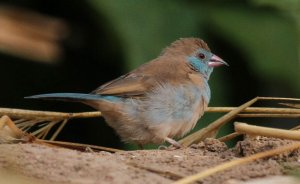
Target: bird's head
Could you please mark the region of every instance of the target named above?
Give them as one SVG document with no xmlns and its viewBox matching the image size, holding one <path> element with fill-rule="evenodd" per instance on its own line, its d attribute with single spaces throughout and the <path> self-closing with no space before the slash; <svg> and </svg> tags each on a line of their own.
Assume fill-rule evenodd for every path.
<svg viewBox="0 0 300 184">
<path fill-rule="evenodd" d="M 208 79 L 213 70 L 214 67 L 225 65 L 229 66 L 228 65 L 225 61 L 216 55 L 212 53 L 211 52 L 208 46 L 203 40 L 196 38 L 182 38 L 172 43 L 170 47 L 167 48 L 164 52 L 165 55 L 171 54 L 171 55 L 179 57 L 185 60 L 190 68 L 196 72 L 198 72 Z"/>
<path fill-rule="evenodd" d="M 200 72 L 204 77 L 208 79 L 213 70 L 214 67 L 225 65 L 229 66 L 228 65 L 225 61 L 216 55 L 207 50 L 203 48 L 199 48 L 191 55 L 187 57 L 187 61 L 192 69 L 197 72 Z"/>
</svg>

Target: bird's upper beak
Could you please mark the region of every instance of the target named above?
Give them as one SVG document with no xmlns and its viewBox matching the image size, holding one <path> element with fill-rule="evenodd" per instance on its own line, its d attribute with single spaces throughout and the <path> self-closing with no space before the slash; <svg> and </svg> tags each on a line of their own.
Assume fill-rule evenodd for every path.
<svg viewBox="0 0 300 184">
<path fill-rule="evenodd" d="M 216 55 L 213 55 L 209 61 L 208 64 L 208 66 L 213 67 L 215 67 L 223 65 L 229 66 L 229 64 L 227 63 L 221 58 Z"/>
</svg>

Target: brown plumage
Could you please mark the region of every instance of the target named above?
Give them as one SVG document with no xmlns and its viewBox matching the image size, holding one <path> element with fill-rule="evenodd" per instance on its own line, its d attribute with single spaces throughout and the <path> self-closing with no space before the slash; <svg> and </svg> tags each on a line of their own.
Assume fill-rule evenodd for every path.
<svg viewBox="0 0 300 184">
<path fill-rule="evenodd" d="M 124 96 L 142 96 L 145 92 L 150 90 L 154 87 L 159 83 L 170 82 L 176 85 L 176 83 L 180 84 L 181 82 L 186 80 L 190 78 L 189 76 L 197 73 L 190 67 L 186 67 L 190 64 L 181 62 L 185 57 L 194 53 L 197 49 L 202 48 L 210 52 L 209 46 L 202 40 L 197 38 L 183 38 L 185 39 L 180 39 L 174 42 L 168 47 L 164 49 L 159 57 L 143 65 L 127 74 L 123 75 L 116 79 L 102 85 L 91 93 L 94 94 L 109 95 Z M 197 80 L 199 86 L 199 80 L 195 79 L 195 77 L 191 78 Z"/>
<path fill-rule="evenodd" d="M 168 47 L 155 59 L 124 75 L 101 86 L 90 94 L 64 93 L 37 95 L 30 98 L 44 98 L 61 99 L 73 101 L 79 101 L 89 105 L 102 112 L 103 116 L 111 127 L 115 129 L 122 139 L 127 142 L 133 142 L 141 145 L 151 143 L 161 143 L 166 141 L 180 148 L 180 145 L 172 137 L 181 137 L 194 127 L 198 119 L 202 116 L 207 105 L 210 99 L 210 90 L 208 84 L 209 77 L 214 67 L 226 64 L 222 59 L 211 53 L 209 48 L 203 40 L 196 38 L 184 38 L 176 41 Z"/>
</svg>

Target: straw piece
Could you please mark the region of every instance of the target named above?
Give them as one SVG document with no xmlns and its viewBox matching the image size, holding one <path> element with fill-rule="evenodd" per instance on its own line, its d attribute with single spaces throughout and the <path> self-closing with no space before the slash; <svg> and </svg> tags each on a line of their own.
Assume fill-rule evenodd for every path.
<svg viewBox="0 0 300 184">
<path fill-rule="evenodd" d="M 68 119 L 65 119 L 58 128 L 55 132 L 50 139 L 50 141 L 54 141 L 58 135 L 61 131 L 68 121 Z"/>
<path fill-rule="evenodd" d="M 237 132 L 233 132 L 233 133 L 226 135 L 222 137 L 218 138 L 218 140 L 222 142 L 226 142 L 240 135 L 242 135 L 242 134 Z"/>
<path fill-rule="evenodd" d="M 267 118 L 300 118 L 300 114 L 238 114 L 237 117 L 250 118 L 260 118 L 258 117 Z"/>
<path fill-rule="evenodd" d="M 38 139 L 37 141 L 36 139 L 36 143 L 45 143 L 57 146 L 62 147 L 68 148 L 75 149 L 83 151 L 85 151 L 88 147 L 95 150 L 101 151 L 116 152 L 123 151 L 123 150 L 112 148 L 105 147 L 92 145 L 76 143 L 69 142 L 57 141 L 51 141 Z"/>
<path fill-rule="evenodd" d="M 279 103 L 280 105 L 284 105 L 290 107 L 296 108 L 300 108 L 300 104 L 298 103 Z"/>
<path fill-rule="evenodd" d="M 41 138 L 41 139 L 45 139 L 49 133 L 52 128 L 55 124 L 51 124 L 48 128 L 48 129 L 45 130 L 42 137 Z"/>
<path fill-rule="evenodd" d="M 80 118 L 86 118 L 97 117 L 101 116 L 101 112 L 97 111 L 93 112 L 71 113 L 54 112 L 46 111 L 42 111 L 28 110 L 20 109 L 4 108 L 0 108 L 0 116 L 5 115 L 6 115 L 12 118 L 33 119 L 37 119 L 54 120 L 61 119 Z"/>
<path fill-rule="evenodd" d="M 51 127 L 53 123 L 54 124 L 59 123 L 58 119 L 57 121 L 50 122 L 49 124 L 41 128 L 40 128 L 37 130 L 31 133 L 31 134 L 35 136 L 44 131 L 47 130 L 47 129 L 50 125 Z"/>
<path fill-rule="evenodd" d="M 300 114 L 300 109 L 290 108 L 274 108 L 256 107 L 248 107 L 242 111 L 240 112 L 247 113 L 265 113 L 272 114 L 270 113 L 279 114 Z M 207 112 L 211 113 L 212 112 L 216 113 L 217 112 L 222 113 L 229 112 L 239 107 L 208 107 L 206 111 Z"/>
<path fill-rule="evenodd" d="M 277 97 L 257 97 L 259 101 L 260 100 L 277 100 L 292 101 L 300 101 L 300 99 L 298 98 L 291 98 Z"/>
<path fill-rule="evenodd" d="M 277 138 L 295 140 L 300 140 L 300 131 L 294 130 L 286 130 L 275 128 L 270 128 L 252 125 L 247 125 L 249 124 L 239 122 L 235 122 L 234 124 L 236 132 L 245 134 L 258 135 L 269 137 L 273 137 Z"/>
</svg>

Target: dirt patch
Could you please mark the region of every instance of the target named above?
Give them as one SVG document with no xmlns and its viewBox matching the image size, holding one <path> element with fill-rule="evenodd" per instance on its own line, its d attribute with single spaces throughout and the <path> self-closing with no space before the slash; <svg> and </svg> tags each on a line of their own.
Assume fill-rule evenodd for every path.
<svg viewBox="0 0 300 184">
<path fill-rule="evenodd" d="M 280 146 L 292 143 L 292 141 L 283 140 L 271 138 L 260 137 L 254 139 L 250 138 L 238 143 L 236 147 L 232 149 L 228 149 L 225 144 L 214 139 L 206 139 L 205 141 L 187 148 L 170 151 L 166 150 L 146 150 L 118 152 L 114 154 L 106 152 L 81 152 L 73 150 L 61 148 L 51 147 L 35 144 L 0 144 L 0 168 L 16 172 L 25 176 L 49 182 L 73 184 L 111 183 L 115 184 L 122 183 L 170 183 L 183 177 L 191 175 L 224 162 Z M 293 167 L 299 167 L 299 151 L 294 151 L 274 157 L 253 162 L 249 164 L 239 166 L 214 175 L 205 179 L 200 183 L 229 183 L 232 181 L 246 180 L 250 179 L 275 175 L 281 175 L 285 173 L 285 168 L 282 163 L 292 163 Z"/>
</svg>

